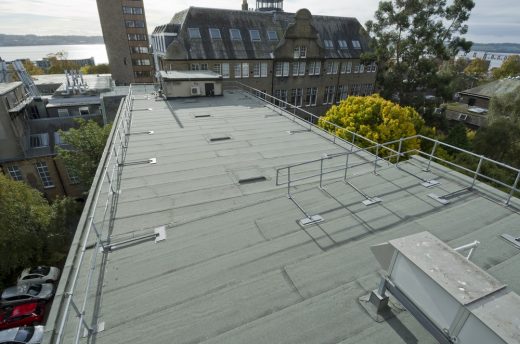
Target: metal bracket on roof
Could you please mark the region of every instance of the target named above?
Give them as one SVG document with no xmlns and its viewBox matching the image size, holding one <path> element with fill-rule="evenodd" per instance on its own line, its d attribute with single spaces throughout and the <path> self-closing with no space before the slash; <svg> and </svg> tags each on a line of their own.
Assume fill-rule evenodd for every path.
<svg viewBox="0 0 520 344">
<path fill-rule="evenodd" d="M 123 248 L 127 246 L 134 245 L 154 238 L 154 242 L 157 243 L 166 240 L 167 237 L 166 232 L 166 226 L 161 226 L 154 229 L 153 233 L 131 238 L 118 242 L 103 245 L 104 252 L 111 252 L 115 250 Z"/>
<path fill-rule="evenodd" d="M 157 159 L 155 158 L 150 158 L 146 160 L 143 160 L 135 161 L 119 163 L 118 166 L 128 166 L 132 165 L 149 164 L 155 164 L 157 163 Z"/>
<path fill-rule="evenodd" d="M 302 226 L 306 226 L 322 222 L 324 221 L 323 217 L 319 215 L 312 215 L 308 217 L 306 217 L 298 221 L 298 223 Z"/>
<path fill-rule="evenodd" d="M 155 243 L 157 243 L 166 239 L 166 226 L 161 226 L 154 229 L 154 233 L 156 234 L 155 241 Z"/>
<path fill-rule="evenodd" d="M 427 188 L 430 188 L 436 186 L 440 184 L 440 182 L 436 180 L 428 180 L 426 181 L 421 183 L 421 185 Z"/>
<path fill-rule="evenodd" d="M 140 109 L 134 109 L 130 110 L 133 112 L 140 111 L 153 111 L 153 109 L 151 108 L 144 108 Z M 148 99 L 151 99 L 147 97 L 146 99 L 150 100 Z"/>
<path fill-rule="evenodd" d="M 374 198 L 368 198 L 365 200 L 361 202 L 366 206 L 372 205 L 377 203 L 382 202 L 382 199 L 377 197 L 372 197 Z"/>
<path fill-rule="evenodd" d="M 451 202 L 448 200 L 441 197 L 443 196 L 439 196 L 433 193 L 429 193 L 428 196 L 433 199 L 444 205 L 448 204 Z"/>
<path fill-rule="evenodd" d="M 290 135 L 291 135 L 299 133 L 309 132 L 312 130 L 308 129 L 301 129 L 299 130 L 291 130 L 285 131 Z"/>
<path fill-rule="evenodd" d="M 154 134 L 154 131 L 144 131 L 140 132 L 133 132 L 124 134 L 127 136 L 134 135 L 146 134 L 150 135 Z"/>
<path fill-rule="evenodd" d="M 507 241 L 513 244 L 516 248 L 520 249 L 520 237 L 515 237 L 509 234 L 502 234 L 501 237 Z"/>
<path fill-rule="evenodd" d="M 372 197 L 368 195 L 362 191 L 354 185 L 348 180 L 344 180 L 345 183 L 350 186 L 357 192 L 364 197 L 365 197 L 365 200 L 361 202 L 366 206 L 369 206 L 374 204 L 382 202 L 382 199 L 378 197 Z"/>
<path fill-rule="evenodd" d="M 96 326 L 94 328 L 88 329 L 90 328 L 85 328 L 82 337 L 84 338 L 89 336 L 94 333 L 98 333 L 104 331 L 105 327 L 105 322 L 103 321 L 99 322 L 98 322 Z"/>
</svg>

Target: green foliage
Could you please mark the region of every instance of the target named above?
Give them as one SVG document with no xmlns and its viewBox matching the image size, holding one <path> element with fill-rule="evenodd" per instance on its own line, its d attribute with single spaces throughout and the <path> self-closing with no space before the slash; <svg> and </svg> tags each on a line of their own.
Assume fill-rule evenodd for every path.
<svg viewBox="0 0 520 344">
<path fill-rule="evenodd" d="M 499 79 L 512 76 L 516 76 L 520 75 L 520 55 L 511 55 L 503 62 L 500 68 L 493 69 L 493 76 L 495 79 Z"/>
<path fill-rule="evenodd" d="M 84 74 L 108 74 L 110 73 L 110 69 L 108 64 L 100 64 L 93 66 L 94 65 L 89 65 L 82 67 L 81 68 L 81 72 Z"/>
<path fill-rule="evenodd" d="M 455 55 L 459 49 L 469 50 L 472 44 L 459 37 L 467 32 L 467 26 L 463 24 L 468 20 L 470 12 L 474 5 L 474 0 L 454 0 L 448 4 L 443 0 L 420 1 L 408 0 L 391 0 L 389 1 L 380 1 L 378 9 L 375 13 L 375 20 L 366 22 L 367 30 L 372 38 L 372 43 L 379 67 L 378 80 L 379 85 L 382 89 L 382 95 L 387 98 L 397 94 L 402 103 L 409 103 L 406 96 L 411 92 L 432 87 L 436 82 L 436 71 L 438 67 L 438 60 L 447 60 Z"/>
<path fill-rule="evenodd" d="M 55 264 L 66 256 L 68 246 L 83 207 L 70 198 L 59 199 L 50 206 L 41 193 L 22 182 L 14 181 L 0 173 L 0 219 L 0 247 L 0 287 L 10 282 L 14 275 L 18 274 L 23 268 L 40 264 Z"/>
<path fill-rule="evenodd" d="M 72 128 L 67 131 L 60 131 L 60 135 L 63 139 L 63 142 L 71 147 L 70 149 L 58 148 L 58 157 L 62 159 L 67 167 L 71 172 L 79 177 L 81 184 L 85 190 L 89 189 L 94 177 L 111 129 L 110 124 L 102 127 L 97 123 L 91 120 L 86 122 L 84 119 L 77 119 L 78 128 Z"/>
<path fill-rule="evenodd" d="M 466 149 L 466 150 L 470 148 L 470 144 L 467 136 L 467 132 L 466 128 L 462 123 L 458 123 L 458 124 L 451 128 L 444 142 L 457 147 L 459 148 Z"/>
<path fill-rule="evenodd" d="M 480 129 L 475 136 L 474 143 L 474 148 L 476 152 L 492 159 L 512 165 L 516 167 L 520 167 L 520 127 L 511 123 L 511 121 L 504 119 L 499 119 L 489 125 Z"/>
<path fill-rule="evenodd" d="M 65 72 L 65 70 L 79 70 L 80 66 L 76 63 L 66 59 L 68 54 L 64 50 L 56 53 L 47 55 L 47 57 L 50 63 L 50 66 L 47 71 L 48 74 L 61 74 Z"/>
<path fill-rule="evenodd" d="M 473 76 L 477 78 L 482 78 L 487 74 L 488 68 L 488 63 L 485 59 L 476 58 L 470 62 L 468 66 L 464 69 L 464 73 L 468 75 Z"/>
<path fill-rule="evenodd" d="M 44 71 L 33 63 L 30 59 L 26 59 L 21 61 L 25 69 L 29 75 L 40 75 L 44 74 Z M 8 69 L 13 81 L 19 81 L 19 78 L 12 65 L 13 64 L 9 64 Z"/>
<path fill-rule="evenodd" d="M 423 129 L 424 125 L 424 121 L 416 111 L 410 107 L 403 107 L 390 101 L 384 99 L 378 95 L 363 97 L 351 96 L 344 100 L 337 106 L 332 106 L 328 111 L 325 116 L 320 118 L 319 125 L 329 131 L 350 141 L 352 136 L 345 130 L 356 133 L 378 143 L 383 143 L 415 135 Z M 411 139 L 403 142 L 402 150 L 405 151 L 419 148 L 420 143 L 420 139 Z M 363 146 L 370 146 L 369 142 L 356 141 L 356 144 Z M 388 146 L 393 149 L 398 149 L 398 143 Z M 340 127 L 339 129 L 326 122 L 333 123 Z"/>
<path fill-rule="evenodd" d="M 490 123 L 502 119 L 507 119 L 511 121 L 514 125 L 520 125 L 520 86 L 511 92 L 503 95 L 493 97 L 491 100 L 489 109 L 488 114 Z"/>
</svg>

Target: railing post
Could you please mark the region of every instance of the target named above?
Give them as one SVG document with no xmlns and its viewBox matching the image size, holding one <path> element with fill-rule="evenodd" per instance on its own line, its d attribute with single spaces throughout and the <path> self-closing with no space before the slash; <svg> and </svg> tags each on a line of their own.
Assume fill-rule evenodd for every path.
<svg viewBox="0 0 520 344">
<path fill-rule="evenodd" d="M 480 171 L 482 164 L 483 160 L 483 156 L 481 154 L 477 168 L 474 175 L 472 183 L 470 187 L 471 190 L 474 186 L 478 177 L 478 175 Z"/>
<path fill-rule="evenodd" d="M 374 174 L 377 174 L 376 170 L 377 168 L 378 157 L 379 151 L 379 144 L 377 144 L 376 147 L 376 152 L 375 156 L 376 155 L 374 163 Z"/>
<path fill-rule="evenodd" d="M 291 175 L 290 171 L 291 169 L 292 168 L 288 167 L 288 181 L 287 185 L 288 185 L 287 191 L 287 195 L 290 200 L 292 198 L 290 193 L 291 179 Z"/>
<path fill-rule="evenodd" d="M 322 157 L 320 161 L 320 178 L 319 187 L 322 188 L 323 172 L 323 164 L 324 158 Z"/>
<path fill-rule="evenodd" d="M 347 177 L 348 165 L 350 153 L 347 153 L 346 158 L 345 168 L 344 175 L 344 180 L 346 183 Z"/>
<path fill-rule="evenodd" d="M 519 173 L 517 175 L 511 190 L 510 192 L 507 200 L 506 203 L 507 207 L 509 205 L 512 197 L 514 193 L 514 191 L 517 187 L 518 184 L 520 180 L 520 170 Z"/>
<path fill-rule="evenodd" d="M 398 165 L 400 160 L 401 152 L 403 140 L 402 136 L 399 140 L 398 153 L 397 158 L 396 165 Z"/>
<path fill-rule="evenodd" d="M 438 145 L 438 141 L 435 141 L 434 145 L 431 152 L 427 167 L 425 170 L 426 172 L 430 171 L 430 166 Z"/>
</svg>

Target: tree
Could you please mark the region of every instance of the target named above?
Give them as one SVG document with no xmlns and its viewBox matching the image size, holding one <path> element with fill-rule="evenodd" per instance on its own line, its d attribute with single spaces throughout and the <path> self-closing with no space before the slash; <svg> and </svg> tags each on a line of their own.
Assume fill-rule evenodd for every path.
<svg viewBox="0 0 520 344">
<path fill-rule="evenodd" d="M 72 128 L 67 131 L 60 131 L 60 135 L 63 139 L 63 142 L 71 147 L 70 149 L 58 148 L 58 157 L 62 159 L 67 167 L 71 172 L 79 177 L 81 184 L 85 190 L 89 189 L 94 177 L 111 129 L 110 125 L 101 126 L 97 123 L 91 120 L 87 121 L 83 119 L 77 119 L 76 121 L 79 126 L 78 129 Z"/>
<path fill-rule="evenodd" d="M 351 135 L 345 131 L 354 132 L 378 143 L 383 143 L 408 137 L 413 136 L 422 131 L 424 126 L 424 121 L 416 111 L 410 107 L 403 107 L 390 101 L 384 99 L 378 95 L 363 97 L 351 96 L 341 102 L 339 105 L 333 106 L 329 109 L 325 116 L 320 118 L 319 125 L 328 131 L 333 132 L 337 135 L 351 141 Z M 420 142 L 419 138 L 403 141 L 402 151 L 406 151 L 419 148 Z M 357 145 L 368 146 L 371 145 L 366 142 L 358 141 Z M 398 143 L 388 146 L 397 151 Z M 326 122 L 335 124 L 343 129 L 339 129 Z M 388 155 L 388 150 L 382 153 Z"/>
<path fill-rule="evenodd" d="M 467 26 L 463 24 L 468 20 L 471 10 L 474 6 L 474 0 L 454 0 L 447 4 L 445 0 L 431 0 L 427 1 L 409 0 L 391 0 L 389 1 L 380 1 L 378 9 L 375 13 L 375 20 L 366 22 L 367 31 L 372 38 L 372 46 L 374 50 L 374 57 L 377 61 L 379 66 L 378 83 L 382 90 L 382 96 L 389 97 L 397 94 L 402 104 L 407 102 L 407 97 L 416 90 L 430 87 L 435 81 L 435 76 L 438 65 L 437 60 L 447 60 L 455 55 L 460 48 L 468 52 L 472 44 L 459 36 L 467 33 Z"/>
<path fill-rule="evenodd" d="M 492 159 L 510 164 L 517 167 L 520 167 L 520 127 L 517 125 L 512 125 L 511 121 L 503 118 L 491 123 L 488 127 L 484 127 L 479 130 L 476 135 L 473 143 L 476 152 Z"/>
<path fill-rule="evenodd" d="M 25 59 L 21 61 L 25 69 L 29 75 L 40 75 L 44 74 L 44 71 L 33 63 L 30 59 Z M 13 81 L 19 81 L 19 77 L 18 76 L 14 69 L 13 65 L 9 64 L 8 68 L 9 72 L 12 77 Z"/>
<path fill-rule="evenodd" d="M 100 64 L 93 66 L 94 65 L 89 65 L 82 67 L 81 68 L 81 72 L 84 74 L 108 74 L 110 73 L 110 69 L 108 64 Z"/>
<path fill-rule="evenodd" d="M 444 142 L 462 149 L 469 149 L 470 147 L 469 141 L 468 139 L 466 127 L 461 123 L 458 123 L 458 124 L 451 128 Z"/>
<path fill-rule="evenodd" d="M 499 79 L 507 77 L 520 76 L 520 55 L 511 55 L 502 63 L 501 67 L 497 68 L 493 70 L 493 76 L 495 79 Z"/>
<path fill-rule="evenodd" d="M 491 99 L 488 114 L 489 122 L 493 122 L 502 119 L 509 119 L 513 125 L 520 125 L 520 86 L 513 91 L 499 96 L 495 96 Z"/>
<path fill-rule="evenodd" d="M 45 239 L 47 237 L 49 225 L 52 217 L 52 209 L 40 193 L 21 182 L 16 182 L 8 178 L 4 175 L 0 173 L 0 216 L 3 220 L 0 223 L 0 264 L 0 276 L 9 275 L 24 267 L 33 265 L 42 258 Z"/>
<path fill-rule="evenodd" d="M 487 73 L 489 64 L 486 60 L 478 58 L 476 58 L 471 61 L 468 66 L 464 69 L 464 73 L 467 75 L 473 76 L 479 79 L 483 78 Z"/>
</svg>

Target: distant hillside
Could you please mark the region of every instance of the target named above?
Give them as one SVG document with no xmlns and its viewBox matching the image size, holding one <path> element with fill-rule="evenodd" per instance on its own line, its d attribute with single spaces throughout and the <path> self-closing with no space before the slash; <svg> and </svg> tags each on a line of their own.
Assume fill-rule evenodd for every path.
<svg viewBox="0 0 520 344">
<path fill-rule="evenodd" d="M 47 45 L 64 45 L 87 44 L 103 44 L 104 42 L 102 36 L 60 36 L 56 35 L 52 36 L 23 35 L 12 35 L 0 34 L 0 46 L 24 46 Z"/>
<path fill-rule="evenodd" d="M 473 43 L 473 45 L 471 49 L 474 51 L 488 51 L 492 52 L 511 53 L 520 53 L 520 44 L 514 43 L 490 43 L 486 44 L 480 43 Z"/>
</svg>

